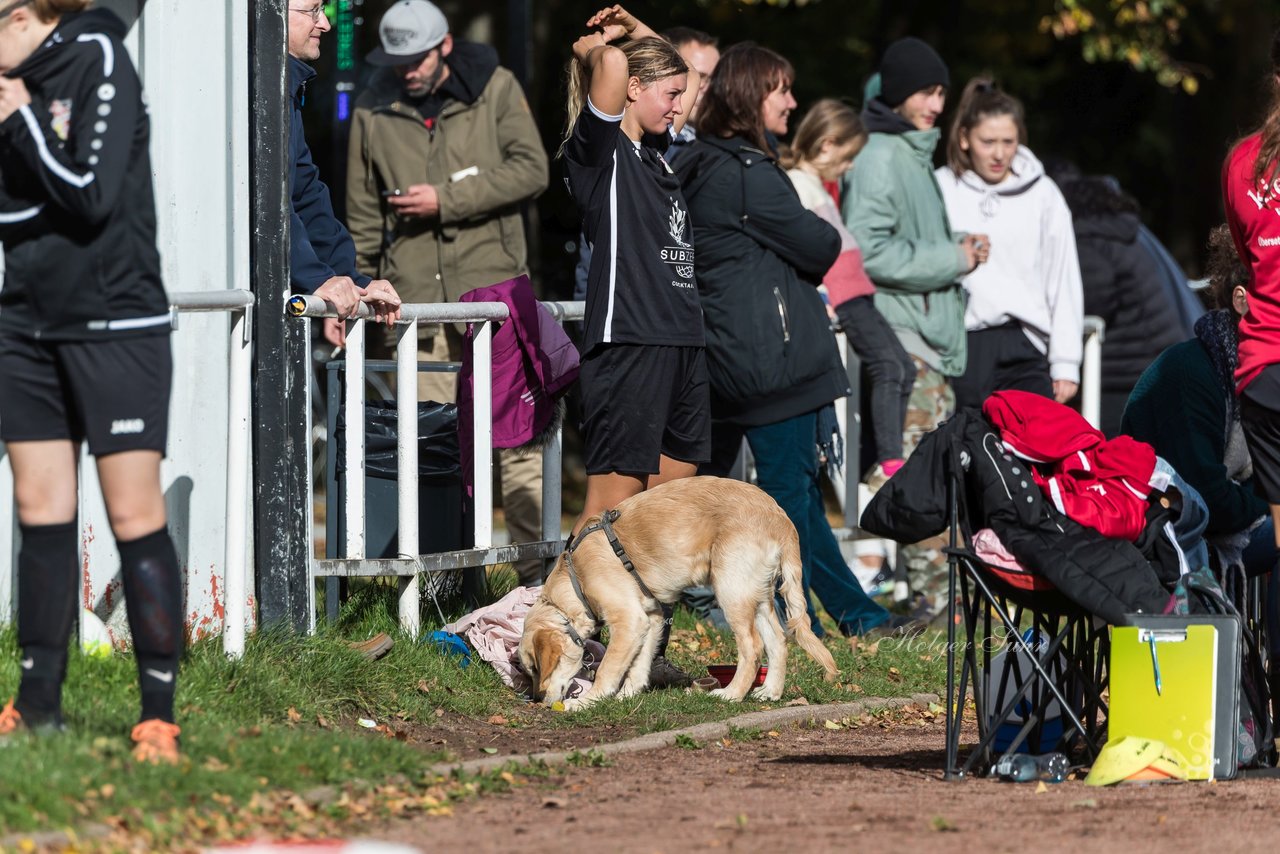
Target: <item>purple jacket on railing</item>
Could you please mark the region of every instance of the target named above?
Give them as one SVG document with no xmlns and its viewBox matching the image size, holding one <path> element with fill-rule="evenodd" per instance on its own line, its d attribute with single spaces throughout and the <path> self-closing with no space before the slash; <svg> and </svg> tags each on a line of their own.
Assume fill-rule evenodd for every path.
<svg viewBox="0 0 1280 854">
<path fill-rule="evenodd" d="M 522 275 L 495 285 L 475 289 L 460 296 L 459 302 L 503 302 L 510 308 L 511 318 L 498 328 L 492 339 L 492 443 L 494 448 L 541 447 L 554 435 L 562 415 L 558 401 L 579 375 L 579 355 L 575 346 L 549 311 L 537 302 L 528 275 Z M 459 381 L 458 422 L 462 469 L 470 495 L 473 452 L 473 367 L 471 349 L 468 345 L 463 352 Z M 473 325 L 469 324 L 466 337 L 469 343 L 473 335 Z"/>
</svg>

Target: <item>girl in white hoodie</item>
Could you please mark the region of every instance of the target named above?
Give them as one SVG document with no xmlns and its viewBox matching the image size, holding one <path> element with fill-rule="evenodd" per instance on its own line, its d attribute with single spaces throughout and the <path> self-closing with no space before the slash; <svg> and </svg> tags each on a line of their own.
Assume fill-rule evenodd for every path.
<svg viewBox="0 0 1280 854">
<path fill-rule="evenodd" d="M 965 319 L 968 343 L 968 364 L 963 376 L 953 381 L 958 406 L 979 406 L 995 390 L 1018 389 L 1039 393 L 1065 404 L 1078 390 L 1082 352 L 1083 303 L 1082 284 L 1070 212 L 1059 189 L 1045 174 L 1042 164 L 1027 147 L 1023 105 L 985 78 L 975 78 L 965 87 L 948 137 L 947 164 L 936 173 L 952 226 L 956 231 L 988 234 L 991 241 L 989 261 L 962 279 L 968 295 Z"/>
</svg>

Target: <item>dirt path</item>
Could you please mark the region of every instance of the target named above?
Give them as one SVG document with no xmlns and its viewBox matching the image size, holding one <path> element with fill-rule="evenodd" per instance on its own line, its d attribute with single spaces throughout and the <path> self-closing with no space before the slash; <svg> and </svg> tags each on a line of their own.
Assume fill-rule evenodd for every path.
<svg viewBox="0 0 1280 854">
<path fill-rule="evenodd" d="M 978 779 L 949 783 L 941 780 L 943 725 L 939 719 L 828 730 L 823 724 L 780 727 L 775 736 L 617 756 L 609 767 L 559 767 L 548 778 L 458 805 L 452 815 L 387 823 L 369 836 L 409 843 L 426 850 L 521 851 L 584 850 L 639 852 L 802 850 L 806 851 L 909 850 L 940 846 L 959 851 L 1233 851 L 1257 848 L 1272 839 L 1280 781 L 1267 779 L 1222 783 L 1092 789 L 1071 781 L 1037 793 L 1035 784 L 1018 785 Z"/>
</svg>

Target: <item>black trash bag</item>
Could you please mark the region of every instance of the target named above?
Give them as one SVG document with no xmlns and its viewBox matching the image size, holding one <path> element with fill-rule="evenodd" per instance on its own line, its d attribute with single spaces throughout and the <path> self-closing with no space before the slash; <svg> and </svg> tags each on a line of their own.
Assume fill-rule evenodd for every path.
<svg viewBox="0 0 1280 854">
<path fill-rule="evenodd" d="M 418 448 L 420 485 L 447 485 L 461 482 L 460 452 L 457 431 L 457 404 L 425 401 L 418 404 Z M 397 411 L 395 401 L 376 400 L 365 402 L 366 438 L 366 476 L 390 480 L 398 480 L 397 443 Z M 337 468 L 339 473 L 345 471 L 344 455 L 341 450 L 345 437 L 345 421 L 343 413 L 339 411 L 334 439 L 338 443 Z"/>
</svg>

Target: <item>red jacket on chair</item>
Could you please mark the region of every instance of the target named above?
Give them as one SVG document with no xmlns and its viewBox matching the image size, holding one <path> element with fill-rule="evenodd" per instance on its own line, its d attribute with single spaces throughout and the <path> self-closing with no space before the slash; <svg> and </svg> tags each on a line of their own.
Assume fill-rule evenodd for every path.
<svg viewBox="0 0 1280 854">
<path fill-rule="evenodd" d="M 1147 499 L 1154 485 L 1164 488 L 1164 477 L 1155 473 L 1156 457 L 1153 447 L 1123 435 L 1109 441 L 1073 409 L 1037 394 L 1020 391 L 1001 391 L 992 395 L 983 403 L 983 413 L 1000 432 L 1003 446 L 1018 457 L 1049 467 L 1049 475 L 1031 467 L 1031 476 L 1059 510 L 1070 518 L 1105 535 L 1134 541 L 1141 535 L 1146 523 Z"/>
</svg>

